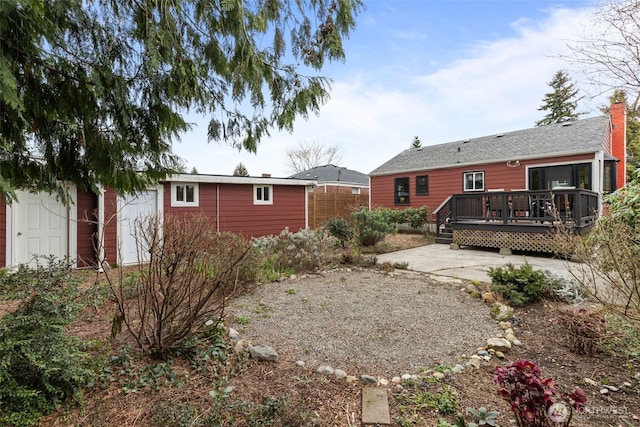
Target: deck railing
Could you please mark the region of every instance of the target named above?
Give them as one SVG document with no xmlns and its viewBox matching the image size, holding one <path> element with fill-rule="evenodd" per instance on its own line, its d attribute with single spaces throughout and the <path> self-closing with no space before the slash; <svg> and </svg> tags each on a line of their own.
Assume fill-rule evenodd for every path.
<svg viewBox="0 0 640 427">
<path fill-rule="evenodd" d="M 557 189 L 541 191 L 495 191 L 476 193 L 457 194 L 449 197 L 436 211 L 436 232 L 440 235 L 441 228 L 445 223 L 482 222 L 498 225 L 502 224 L 507 225 L 554 225 L 558 220 L 579 229 L 591 226 L 597 217 L 598 207 L 598 194 L 592 191 L 577 189 Z"/>
</svg>

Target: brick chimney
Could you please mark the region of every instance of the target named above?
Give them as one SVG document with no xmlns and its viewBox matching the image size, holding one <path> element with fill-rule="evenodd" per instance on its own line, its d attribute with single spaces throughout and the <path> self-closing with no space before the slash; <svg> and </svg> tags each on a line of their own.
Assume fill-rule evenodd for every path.
<svg viewBox="0 0 640 427">
<path fill-rule="evenodd" d="M 616 179 L 618 188 L 622 187 L 626 182 L 626 113 L 627 115 L 625 103 L 616 103 L 611 105 L 610 109 L 611 121 L 613 127 L 612 134 L 612 155 L 620 160 L 617 166 L 617 175 Z"/>
</svg>

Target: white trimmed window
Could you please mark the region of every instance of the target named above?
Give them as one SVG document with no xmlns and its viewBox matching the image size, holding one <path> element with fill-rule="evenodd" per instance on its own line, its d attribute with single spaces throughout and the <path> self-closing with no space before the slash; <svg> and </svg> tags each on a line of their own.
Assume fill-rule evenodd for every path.
<svg viewBox="0 0 640 427">
<path fill-rule="evenodd" d="M 171 190 L 171 207 L 190 206 L 199 206 L 199 188 L 197 183 L 172 183 Z"/>
<path fill-rule="evenodd" d="M 360 195 L 361 193 L 361 189 L 357 187 L 352 187 L 352 194 L 355 195 Z"/>
<path fill-rule="evenodd" d="M 475 171 L 473 172 L 465 172 L 463 175 L 463 179 L 464 191 L 484 191 L 484 171 Z"/>
<path fill-rule="evenodd" d="M 273 204 L 273 190 L 272 185 L 254 185 L 254 204 L 270 205 Z"/>
</svg>

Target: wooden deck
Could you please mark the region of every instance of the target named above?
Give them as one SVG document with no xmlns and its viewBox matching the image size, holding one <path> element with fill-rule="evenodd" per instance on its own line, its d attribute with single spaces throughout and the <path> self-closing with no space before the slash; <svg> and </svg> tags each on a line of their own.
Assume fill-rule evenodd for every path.
<svg viewBox="0 0 640 427">
<path fill-rule="evenodd" d="M 473 246 L 503 248 L 544 252 L 553 252 L 554 248 L 549 245 L 551 234 L 561 226 L 569 227 L 573 232 L 583 234 L 591 228 L 597 218 L 598 204 L 598 194 L 591 191 L 575 189 L 559 189 L 551 191 L 530 191 L 488 192 L 468 194 L 457 194 L 449 197 L 436 211 L 436 240 L 443 243 L 448 242 L 456 243 L 462 246 Z"/>
</svg>

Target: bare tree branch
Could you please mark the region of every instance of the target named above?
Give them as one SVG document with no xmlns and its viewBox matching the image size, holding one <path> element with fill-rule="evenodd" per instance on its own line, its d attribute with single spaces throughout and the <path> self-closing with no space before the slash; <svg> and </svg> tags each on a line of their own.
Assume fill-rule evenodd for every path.
<svg viewBox="0 0 640 427">
<path fill-rule="evenodd" d="M 561 57 L 572 63 L 584 65 L 583 73 L 588 82 L 599 88 L 604 88 L 602 92 L 618 89 L 622 89 L 629 93 L 634 101 L 630 108 L 637 109 L 640 96 L 640 0 L 607 0 L 604 5 L 593 17 L 593 21 L 583 39 L 569 44 L 572 54 Z"/>
<path fill-rule="evenodd" d="M 294 174 L 323 165 L 331 164 L 338 167 L 342 157 L 339 147 L 336 146 L 326 147 L 319 143 L 302 141 L 299 147 L 287 150 L 287 169 Z"/>
</svg>

